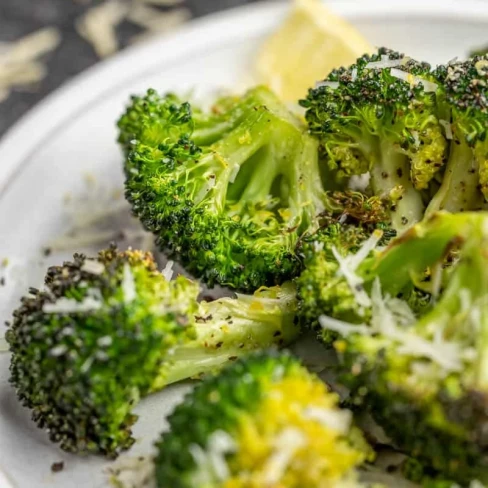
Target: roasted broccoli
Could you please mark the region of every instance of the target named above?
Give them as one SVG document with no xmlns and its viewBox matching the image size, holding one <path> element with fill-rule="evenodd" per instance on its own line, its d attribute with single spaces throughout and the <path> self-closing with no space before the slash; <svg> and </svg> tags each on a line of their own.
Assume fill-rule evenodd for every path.
<svg viewBox="0 0 488 488">
<path fill-rule="evenodd" d="M 45 290 L 32 289 L 16 312 L 6 335 L 12 354 L 10 380 L 23 404 L 33 410 L 33 418 L 40 428 L 47 428 L 51 440 L 67 451 L 100 453 L 113 457 L 133 444 L 131 429 L 137 418 L 131 411 L 141 398 L 175 381 L 211 372 L 223 364 L 251 350 L 289 344 L 299 333 L 295 320 L 296 298 L 292 285 L 258 290 L 255 295 L 198 303 L 199 285 L 181 276 L 169 282 L 157 270 L 151 255 L 137 251 L 118 252 L 113 246 L 92 260 L 78 254 L 62 266 L 49 268 Z"/>
<path fill-rule="evenodd" d="M 447 143 L 442 126 L 436 116 L 435 83 L 429 64 L 417 62 L 401 54 L 382 48 L 374 56 L 366 55 L 358 59 L 354 65 L 332 71 L 325 80 L 309 91 L 308 97 L 300 102 L 306 109 L 306 117 L 311 134 L 317 138 L 320 144 L 319 149 L 326 164 L 343 180 L 355 175 L 371 173 L 369 192 L 389 202 L 393 227 L 397 230 L 401 230 L 422 219 L 425 207 L 422 192 L 428 189 L 431 181 L 444 164 Z"/>
<path fill-rule="evenodd" d="M 159 451 L 155 461 L 158 487 L 187 488 L 240 488 L 263 487 L 325 488 L 366 487 L 358 481 L 357 467 L 372 456 L 372 452 L 359 431 L 351 425 L 351 412 L 339 409 L 337 394 L 328 392 L 325 384 L 301 365 L 299 361 L 287 353 L 268 352 L 256 354 L 240 360 L 223 370 L 220 375 L 206 380 L 187 396 L 169 417 L 169 432 L 163 434 L 157 446 Z"/>
<path fill-rule="evenodd" d="M 447 65 L 438 67 L 434 72 L 438 85 L 436 93 L 440 119 L 448 129 L 451 140 L 449 158 L 440 187 L 428 207 L 429 212 L 445 209 L 452 212 L 486 209 L 488 197 L 488 143 L 487 139 L 488 117 L 488 55 L 474 57 L 465 62 L 453 62 Z"/>
<path fill-rule="evenodd" d="M 345 212 L 339 214 L 325 213 L 321 216 L 319 230 L 302 238 L 299 244 L 299 254 L 303 260 L 304 270 L 296 280 L 297 290 L 299 298 L 299 316 L 303 325 L 314 328 L 318 325 L 317 318 L 323 314 L 344 320 L 352 321 L 362 316 L 361 291 L 351 286 L 342 274 L 339 259 L 352 254 L 358 256 L 368 253 L 377 245 L 384 245 L 397 234 L 388 223 L 389 219 L 387 211 L 378 198 L 367 199 L 359 192 L 340 193 L 334 193 Z M 321 338 L 328 344 L 327 333 L 320 329 Z M 355 254 L 362 248 L 361 254 Z"/>
<path fill-rule="evenodd" d="M 361 255 L 357 275 L 362 281 L 361 291 L 364 295 L 363 317 L 350 322 L 327 316 L 319 317 L 323 330 L 339 335 L 333 344 L 342 361 L 342 381 L 351 389 L 354 403 L 366 406 L 397 446 L 447 477 L 463 483 L 476 478 L 486 480 L 488 445 L 486 434 L 488 423 L 488 394 L 486 340 L 488 285 L 488 217 L 483 212 L 458 214 L 438 214 L 414 227 L 389 244 L 386 250 L 365 259 Z M 431 299 L 420 313 L 414 311 L 400 294 L 408 280 L 415 281 L 428 267 L 429 271 Z M 355 258 L 341 258 L 344 267 Z"/>
<path fill-rule="evenodd" d="M 171 95 L 160 96 L 152 89 L 143 97 L 133 97 L 131 104 L 118 123 L 120 130 L 119 140 L 126 153 L 126 195 L 135 213 L 147 229 L 155 233 L 159 246 L 180 260 L 187 270 L 211 286 L 216 283 L 242 290 L 254 290 L 261 286 L 279 284 L 299 273 L 299 261 L 294 252 L 298 236 L 305 230 L 313 227 L 315 216 L 323 210 L 327 200 L 322 183 L 315 140 L 307 134 L 306 126 L 282 104 L 273 93 L 262 86 L 250 90 L 241 97 L 229 97 L 219 100 L 208 115 Z"/>
</svg>

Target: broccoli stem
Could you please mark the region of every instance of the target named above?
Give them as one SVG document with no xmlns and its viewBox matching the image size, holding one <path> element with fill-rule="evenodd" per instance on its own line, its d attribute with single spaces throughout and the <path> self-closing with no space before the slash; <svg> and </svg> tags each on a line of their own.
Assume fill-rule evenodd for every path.
<svg viewBox="0 0 488 488">
<path fill-rule="evenodd" d="M 412 274 L 418 274 L 442 260 L 451 249 L 462 243 L 465 236 L 469 235 L 484 222 L 485 218 L 482 213 L 468 212 L 460 214 L 437 213 L 412 227 L 397 239 L 393 240 L 380 258 L 374 269 L 374 275 L 380 279 L 383 289 L 394 295 L 398 293 L 410 282 Z M 411 256 L 417 256 L 414 261 Z"/>
<path fill-rule="evenodd" d="M 275 180 L 281 172 L 279 156 L 276 152 L 275 147 L 264 147 L 259 154 L 259 160 L 257 164 L 258 169 L 253 172 L 239 198 L 242 203 L 266 201 L 267 197 L 271 195 L 271 191 Z"/>
<path fill-rule="evenodd" d="M 249 114 L 253 110 L 257 107 L 267 107 L 275 113 L 282 112 L 281 104 L 266 88 L 258 87 L 247 93 L 236 104 L 236 97 L 230 96 L 224 98 L 217 101 L 213 108 L 212 112 L 208 115 L 198 111 L 192 113 L 192 117 L 194 122 L 194 130 L 192 134 L 192 139 L 195 144 L 199 146 L 208 146 L 216 142 L 229 132 L 238 126 Z"/>
<path fill-rule="evenodd" d="M 450 212 L 457 212 L 469 210 L 477 210 L 483 208 L 483 197 L 478 187 L 479 183 L 478 164 L 474 156 L 473 149 L 466 141 L 464 136 L 455 135 L 451 145 L 449 158 L 443 178 L 441 186 L 429 204 L 426 212 L 427 216 L 439 210 L 446 210 Z"/>
<path fill-rule="evenodd" d="M 323 181 L 318 160 L 318 144 L 316 140 L 311 137 L 306 137 L 299 149 L 299 156 L 295 159 L 299 162 L 293 166 L 293 175 L 291 181 L 298 182 L 294 186 L 290 188 L 290 198 L 291 206 L 295 207 L 297 212 L 302 215 L 302 221 L 299 230 L 301 232 L 306 229 L 310 232 L 317 230 L 314 224 L 318 225 L 316 216 L 325 210 L 328 204 L 328 200 L 324 192 L 324 187 L 328 183 Z"/>
<path fill-rule="evenodd" d="M 300 334 L 300 328 L 295 323 L 295 315 L 296 303 L 294 287 L 285 285 L 281 289 L 282 295 L 270 298 L 241 295 L 237 299 L 225 298 L 207 303 L 201 303 L 199 313 L 196 317 L 195 338 L 174 348 L 168 358 L 168 362 L 162 368 L 160 374 L 153 383 L 151 391 L 157 391 L 174 382 L 212 372 L 226 363 L 255 350 L 260 350 L 275 346 L 290 345 Z"/>
<path fill-rule="evenodd" d="M 264 107 L 253 110 L 254 114 L 212 147 L 213 154 L 218 155 L 226 162 L 226 178 L 220 177 L 216 191 L 221 189 L 218 200 L 222 206 L 227 201 L 233 201 L 239 207 L 254 202 L 261 202 L 271 198 L 279 198 L 282 206 L 288 207 L 288 214 L 282 216 L 291 226 L 298 225 L 303 228 L 309 226 L 316 214 L 324 209 L 324 193 L 321 183 L 320 169 L 318 164 L 317 143 L 310 137 L 304 134 L 302 129 L 289 121 L 278 118 Z M 234 183 L 230 183 L 231 176 L 235 170 L 239 167 Z M 279 176 L 283 177 L 278 189 L 275 184 Z M 274 130 L 268 130 L 271 124 Z"/>
<path fill-rule="evenodd" d="M 389 141 L 387 137 L 383 137 L 379 140 L 377 151 L 378 153 L 377 158 L 378 164 L 373 164 L 371 171 L 371 183 L 375 194 L 393 200 L 393 206 L 391 210 L 392 225 L 395 230 L 401 231 L 411 226 L 423 218 L 424 207 L 420 193 L 415 189 L 410 179 L 410 163 L 408 157 L 400 152 L 396 144 Z"/>
</svg>

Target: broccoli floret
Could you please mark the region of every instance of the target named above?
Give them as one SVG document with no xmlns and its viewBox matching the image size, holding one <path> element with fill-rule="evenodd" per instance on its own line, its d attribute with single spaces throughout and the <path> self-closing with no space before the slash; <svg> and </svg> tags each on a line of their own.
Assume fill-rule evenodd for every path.
<svg viewBox="0 0 488 488">
<path fill-rule="evenodd" d="M 376 264 L 368 263 L 367 279 L 372 286 L 364 286 L 372 305 L 362 322 L 350 323 L 323 316 L 320 320 L 321 326 L 339 335 L 334 345 L 342 360 L 343 382 L 350 387 L 355 404 L 366 406 L 398 447 L 449 478 L 464 484 L 473 479 L 486 477 L 488 446 L 486 438 L 488 402 L 486 339 L 488 282 L 488 266 L 486 249 L 488 242 L 488 222 L 485 213 L 468 213 L 459 214 L 440 214 L 414 227 L 391 243 L 387 249 L 372 259 Z M 432 270 L 432 303 L 420 313 L 415 313 L 406 301 L 395 295 L 411 277 L 416 275 L 426 267 L 441 271 L 436 279 Z M 441 267 L 454 245 L 457 251 L 449 266 Z"/>
<path fill-rule="evenodd" d="M 12 354 L 10 380 L 23 404 L 32 410 L 33 419 L 39 427 L 47 429 L 51 440 L 70 452 L 103 454 L 112 457 L 133 444 L 131 428 L 137 418 L 132 410 L 141 398 L 175 381 L 211 372 L 225 363 L 250 351 L 276 345 L 287 345 L 298 336 L 298 327 L 295 323 L 296 299 L 292 285 L 258 290 L 255 295 L 221 299 L 210 303 L 198 303 L 199 285 L 181 276 L 169 282 L 157 270 L 151 255 L 137 251 L 119 252 L 112 247 L 94 260 L 75 254 L 74 261 L 48 270 L 45 290 L 30 289 L 31 295 L 23 299 L 6 336 Z"/>
<path fill-rule="evenodd" d="M 359 431 L 351 425 L 351 412 L 339 409 L 337 395 L 327 391 L 327 386 L 313 374 L 307 371 L 296 358 L 286 353 L 267 352 L 249 356 L 228 367 L 218 376 L 206 380 L 187 396 L 168 419 L 170 432 L 163 434 L 158 445 L 159 452 L 155 461 L 158 486 L 178 488 L 229 487 L 235 488 L 273 486 L 301 488 L 315 488 L 364 487 L 358 480 L 356 469 L 362 462 L 371 458 L 372 452 Z"/>
<path fill-rule="evenodd" d="M 487 139 L 488 115 L 488 56 L 476 56 L 465 62 L 456 62 L 436 68 L 434 74 L 438 83 L 437 96 L 440 116 L 446 124 L 450 124 L 452 135 L 449 158 L 441 185 L 428 207 L 429 212 L 445 209 L 452 212 L 487 209 L 488 191 L 488 143 Z"/>
<path fill-rule="evenodd" d="M 429 184 L 444 163 L 447 144 L 442 127 L 437 118 L 433 79 L 429 64 L 417 62 L 398 53 L 382 48 L 376 54 L 363 56 L 352 66 L 332 71 L 324 82 L 318 83 L 316 88 L 309 90 L 308 97 L 300 102 L 306 109 L 306 117 L 311 132 L 319 140 L 321 153 L 328 165 L 343 179 L 369 172 L 371 176 L 370 187 L 373 194 L 391 202 L 391 219 L 396 230 L 400 230 L 412 225 L 423 217 L 424 205 L 421 191 L 429 188 Z"/>
<path fill-rule="evenodd" d="M 321 340 L 327 345 L 336 336 L 318 327 L 317 317 L 324 314 L 343 320 L 350 321 L 362 320 L 364 313 L 363 305 L 358 297 L 361 293 L 360 289 L 354 289 L 341 272 L 341 266 L 337 259 L 338 256 L 344 258 L 351 254 L 355 254 L 365 245 L 364 250 L 371 250 L 377 245 L 385 245 L 397 234 L 388 223 L 388 214 L 381 201 L 375 197 L 367 199 L 361 194 L 356 192 L 336 193 L 331 194 L 331 200 L 337 201 L 342 209 L 341 213 L 335 215 L 329 211 L 321 216 L 319 230 L 306 236 L 301 240 L 299 248 L 303 261 L 304 269 L 296 281 L 299 303 L 299 317 L 303 325 L 318 330 Z"/>
<path fill-rule="evenodd" d="M 258 286 L 280 284 L 299 273 L 299 262 L 294 251 L 298 236 L 314 224 L 314 217 L 324 209 L 326 197 L 322 184 L 317 152 L 317 143 L 307 132 L 305 125 L 282 104 L 273 93 L 262 86 L 251 90 L 241 97 L 226 98 L 217 102 L 209 115 L 170 95 L 160 96 L 151 89 L 143 99 L 136 97 L 119 122 L 119 140 L 126 152 L 126 195 L 135 213 L 147 229 L 155 233 L 159 246 L 181 261 L 188 271 L 201 278 L 209 285 L 220 284 L 242 290 L 255 290 Z"/>
</svg>

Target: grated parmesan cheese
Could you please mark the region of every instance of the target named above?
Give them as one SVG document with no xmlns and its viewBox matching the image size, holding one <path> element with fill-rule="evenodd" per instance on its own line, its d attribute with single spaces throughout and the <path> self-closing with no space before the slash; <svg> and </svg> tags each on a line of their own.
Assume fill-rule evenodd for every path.
<svg viewBox="0 0 488 488">
<path fill-rule="evenodd" d="M 79 34 L 92 45 L 97 55 L 102 58 L 112 55 L 119 49 L 119 45 L 115 29 L 126 17 L 129 12 L 129 5 L 118 0 L 109 0 L 104 3 L 91 9 L 76 21 L 75 26 Z"/>
<path fill-rule="evenodd" d="M 361 175 L 353 175 L 349 178 L 348 187 L 350 189 L 356 191 L 365 192 L 369 184 L 371 176 L 370 173 L 365 173 Z"/>
<path fill-rule="evenodd" d="M 18 86 L 26 86 L 31 85 L 40 81 L 44 78 L 47 72 L 45 65 L 38 61 L 40 57 L 53 50 L 59 45 L 61 38 L 59 31 L 54 28 L 45 28 L 28 35 L 15 42 L 9 43 L 2 43 L 0 51 L 0 102 L 8 97 L 12 89 Z"/>
<path fill-rule="evenodd" d="M 352 419 L 352 413 L 348 410 L 341 410 L 337 411 L 320 407 L 309 406 L 305 409 L 304 414 L 305 417 L 311 420 L 315 420 L 326 427 L 342 434 L 346 434 L 350 427 Z"/>
<path fill-rule="evenodd" d="M 239 172 L 241 167 L 239 164 L 235 164 L 232 169 L 231 173 L 229 177 L 229 181 L 230 183 L 234 183 Z"/>
<path fill-rule="evenodd" d="M 404 59 L 395 59 L 391 60 L 388 55 L 382 55 L 380 61 L 370 62 L 365 65 L 366 70 L 367 69 L 373 69 L 394 68 L 400 66 L 404 64 Z"/>
<path fill-rule="evenodd" d="M 338 276 L 342 275 L 346 280 L 359 305 L 365 307 L 370 307 L 371 301 L 369 297 L 362 286 L 363 282 L 362 278 L 356 274 L 356 271 L 359 266 L 376 247 L 382 236 L 382 231 L 376 230 L 362 245 L 356 254 L 349 255 L 343 258 L 334 246 L 332 249 L 333 254 L 339 265 Z"/>
<path fill-rule="evenodd" d="M 95 260 L 91 260 L 87 259 L 83 264 L 80 270 L 94 275 L 101 275 L 105 270 L 105 266 L 100 262 Z"/>
<path fill-rule="evenodd" d="M 135 457 L 126 455 L 120 457 L 106 469 L 110 481 L 113 486 L 119 488 L 156 488 L 156 480 L 154 470 L 154 460 L 149 456 L 143 456 Z"/>
<path fill-rule="evenodd" d="M 208 452 L 210 461 L 213 467 L 216 476 L 218 480 L 225 481 L 230 475 L 230 471 L 225 456 L 227 454 L 235 451 L 237 447 L 234 441 L 230 436 L 230 435 L 223 431 L 216 431 L 211 436 L 209 440 Z"/>
<path fill-rule="evenodd" d="M 371 324 L 354 324 L 338 320 L 331 317 L 321 316 L 318 321 L 324 329 L 334 331 L 346 337 L 350 334 L 372 335 L 378 333 L 396 345 L 396 351 L 400 354 L 429 359 L 438 365 L 446 372 L 460 371 L 462 367 L 462 351 L 459 344 L 445 340 L 443 336 L 444 330 L 440 325 L 435 327 L 433 335 L 431 339 L 419 335 L 409 330 L 409 326 L 416 322 L 416 317 L 406 302 L 397 298 L 393 298 L 388 295 L 382 296 L 380 281 L 376 279 L 373 284 L 371 295 L 371 303 L 372 315 Z"/>
<path fill-rule="evenodd" d="M 420 134 L 416 131 L 412 131 L 412 136 L 414 139 L 415 148 L 419 149 L 418 148 L 420 147 L 421 143 L 419 135 Z"/>
<path fill-rule="evenodd" d="M 174 264 L 174 261 L 170 260 L 171 261 L 168 261 L 162 272 L 163 277 L 168 281 L 171 281 L 173 277 L 174 272 L 173 268 Z"/>
<path fill-rule="evenodd" d="M 305 445 L 306 440 L 302 432 L 295 428 L 286 428 L 276 437 L 274 445 L 274 451 L 267 461 L 263 469 L 263 480 L 265 484 L 273 486 L 279 483 L 295 453 Z"/>
<path fill-rule="evenodd" d="M 315 88 L 326 87 L 328 87 L 334 90 L 338 88 L 339 86 L 339 82 L 331 81 L 320 81 L 315 84 Z"/>
<path fill-rule="evenodd" d="M 446 139 L 451 140 L 453 139 L 453 135 L 452 128 L 451 124 L 447 121 L 442 119 L 439 119 L 439 122 L 441 126 L 445 129 L 445 133 Z"/>
<path fill-rule="evenodd" d="M 179 26 L 191 18 L 191 12 L 186 8 L 180 8 L 167 12 L 162 12 L 157 9 L 144 4 L 135 4 L 130 10 L 127 16 L 127 20 L 145 29 L 144 33 L 133 37 L 130 41 L 131 43 L 145 40 L 156 33 L 166 33 Z"/>
<path fill-rule="evenodd" d="M 392 299 L 388 296 L 382 297 L 380 284 L 378 279 L 374 282 L 372 291 L 373 313 L 372 325 L 373 329 L 393 341 L 399 342 L 397 350 L 400 354 L 407 354 L 416 357 L 427 357 L 447 371 L 458 371 L 462 368 L 461 351 L 458 344 L 444 340 L 442 327 L 436 327 L 432 341 L 407 330 L 403 326 L 411 324 L 415 321 L 415 316 L 406 303 L 398 299 Z"/>
<path fill-rule="evenodd" d="M 371 327 L 363 323 L 361 324 L 355 324 L 343 321 L 326 315 L 319 316 L 319 323 L 324 329 L 333 331 L 338 333 L 345 337 L 351 334 L 372 335 L 373 331 Z"/>
<path fill-rule="evenodd" d="M 437 91 L 438 85 L 435 83 L 414 75 L 412 74 L 396 68 L 392 68 L 390 72 L 392 76 L 408 83 L 412 86 L 417 85 L 421 83 L 426 93 L 433 92 Z"/>
<path fill-rule="evenodd" d="M 81 313 L 95 311 L 101 309 L 103 303 L 99 300 L 88 295 L 84 300 L 78 302 L 76 300 L 63 297 L 59 298 L 55 303 L 47 303 L 43 305 L 42 312 L 49 314 L 60 314 Z"/>
<path fill-rule="evenodd" d="M 129 264 L 125 263 L 124 265 L 122 283 L 121 281 L 121 286 L 125 302 L 128 303 L 132 302 L 137 296 L 136 286 L 135 279 Z"/>
<path fill-rule="evenodd" d="M 237 447 L 235 442 L 231 436 L 223 431 L 216 431 L 210 437 L 206 449 L 196 444 L 192 444 L 188 449 L 197 466 L 197 469 L 192 480 L 194 485 L 199 486 L 211 485 L 217 482 L 225 481 L 229 476 L 230 472 L 225 456 L 230 453 L 235 452 Z"/>
</svg>

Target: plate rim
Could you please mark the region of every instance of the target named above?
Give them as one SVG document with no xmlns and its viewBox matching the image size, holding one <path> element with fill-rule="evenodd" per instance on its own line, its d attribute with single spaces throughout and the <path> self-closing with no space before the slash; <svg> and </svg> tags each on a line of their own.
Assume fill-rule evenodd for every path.
<svg viewBox="0 0 488 488">
<path fill-rule="evenodd" d="M 143 72 L 149 71 L 153 67 L 182 57 L 185 53 L 193 51 L 200 38 L 206 44 L 226 36 L 231 37 L 256 29 L 256 25 L 274 25 L 286 12 L 288 7 L 287 3 L 274 0 L 233 8 L 196 19 L 174 32 L 163 37 L 159 37 L 139 46 L 132 46 L 118 53 L 109 59 L 103 60 L 67 81 L 40 101 L 8 129 L 0 140 L 0 159 L 2 163 L 0 171 L 0 198 L 21 173 L 26 161 L 48 134 L 56 128 L 69 115 L 94 102 L 107 90 L 130 82 L 134 74 L 128 73 L 125 67 L 143 54 L 145 59 L 151 59 L 150 52 L 158 53 L 153 62 L 144 61 Z M 385 5 L 382 0 L 370 0 L 367 6 L 360 0 L 330 0 L 326 3 L 336 12 L 350 19 L 359 18 L 384 18 L 389 20 L 421 17 L 479 23 L 488 23 L 488 4 L 479 0 L 436 0 L 427 4 L 424 0 L 403 0 Z M 114 85 L 114 78 L 119 81 Z"/>
</svg>

